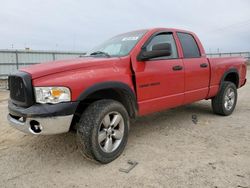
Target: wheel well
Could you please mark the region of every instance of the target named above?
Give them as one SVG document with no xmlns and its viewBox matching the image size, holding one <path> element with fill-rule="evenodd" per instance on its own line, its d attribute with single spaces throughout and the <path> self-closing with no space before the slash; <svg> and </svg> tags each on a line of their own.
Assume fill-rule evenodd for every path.
<svg viewBox="0 0 250 188">
<path fill-rule="evenodd" d="M 79 120 L 84 110 L 92 103 L 99 100 L 104 99 L 112 99 L 117 101 L 121 103 L 126 109 L 128 113 L 131 118 L 135 118 L 137 113 L 137 108 L 136 99 L 130 94 L 126 90 L 118 89 L 103 89 L 94 92 L 90 94 L 80 102 L 77 108 L 73 119 L 71 124 L 71 128 L 72 126 L 74 127 L 75 125 Z"/>
<path fill-rule="evenodd" d="M 230 72 L 232 73 L 228 73 L 225 77 L 223 81 L 229 81 L 235 84 L 238 89 L 239 81 L 239 77 L 237 73 L 235 72 Z"/>
</svg>

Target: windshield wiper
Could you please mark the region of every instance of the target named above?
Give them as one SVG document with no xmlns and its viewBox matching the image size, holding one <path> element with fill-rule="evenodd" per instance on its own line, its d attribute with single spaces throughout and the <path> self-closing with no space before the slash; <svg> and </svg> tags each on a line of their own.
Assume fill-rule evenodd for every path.
<svg viewBox="0 0 250 188">
<path fill-rule="evenodd" d="M 98 54 L 105 55 L 107 57 L 111 57 L 108 53 L 101 51 L 97 51 L 90 54 L 91 55 L 100 55 Z"/>
</svg>

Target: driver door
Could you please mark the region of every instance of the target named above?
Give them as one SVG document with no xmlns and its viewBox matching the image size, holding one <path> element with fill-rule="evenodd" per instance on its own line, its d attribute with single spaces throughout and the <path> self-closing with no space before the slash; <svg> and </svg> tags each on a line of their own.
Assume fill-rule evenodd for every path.
<svg viewBox="0 0 250 188">
<path fill-rule="evenodd" d="M 171 108 L 183 104 L 184 100 L 184 66 L 182 60 L 178 58 L 178 54 L 176 46 L 174 37 L 172 33 L 159 33 L 152 38 L 147 42 L 146 51 L 151 51 L 153 46 L 160 43 L 167 43 L 171 44 L 172 52 L 170 56 L 166 56 L 155 58 L 140 62 L 138 62 L 142 68 L 141 68 L 135 72 L 136 80 L 136 85 L 137 95 L 139 106 L 139 113 L 142 115 L 157 111 L 164 109 Z"/>
</svg>

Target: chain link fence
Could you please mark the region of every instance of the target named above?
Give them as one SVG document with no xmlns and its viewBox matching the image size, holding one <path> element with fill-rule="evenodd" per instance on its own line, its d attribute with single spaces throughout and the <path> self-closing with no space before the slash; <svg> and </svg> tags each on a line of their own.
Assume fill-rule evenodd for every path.
<svg viewBox="0 0 250 188">
<path fill-rule="evenodd" d="M 218 57 L 236 57 L 240 56 L 245 58 L 249 60 L 247 61 L 250 61 L 250 52 L 232 52 L 230 53 L 209 53 L 208 52 L 207 57 L 213 58 Z"/>
</svg>

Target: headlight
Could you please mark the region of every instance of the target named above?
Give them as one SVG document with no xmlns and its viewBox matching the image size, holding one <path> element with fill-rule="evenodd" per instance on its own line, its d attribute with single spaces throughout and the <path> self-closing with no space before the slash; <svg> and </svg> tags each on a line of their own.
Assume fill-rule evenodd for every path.
<svg viewBox="0 0 250 188">
<path fill-rule="evenodd" d="M 34 87 L 35 93 L 36 102 L 39 103 L 45 104 L 46 103 L 51 103 L 53 104 L 62 102 L 66 102 L 71 101 L 71 96 L 70 89 L 65 87 Z"/>
</svg>

